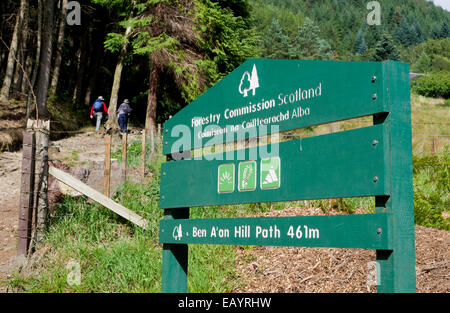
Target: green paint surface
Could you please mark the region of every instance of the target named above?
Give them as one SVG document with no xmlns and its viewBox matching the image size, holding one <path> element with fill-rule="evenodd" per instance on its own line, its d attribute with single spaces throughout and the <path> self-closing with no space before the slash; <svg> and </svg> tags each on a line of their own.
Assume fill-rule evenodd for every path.
<svg viewBox="0 0 450 313">
<path fill-rule="evenodd" d="M 268 156 L 264 146 L 236 151 L 231 160 L 226 159 L 230 156 L 225 153 L 216 155 L 217 159 L 209 160 L 182 160 L 162 164 L 161 186 L 160 208 L 173 208 L 195 206 L 301 200 L 327 198 L 385 195 L 390 195 L 389 161 L 386 157 L 386 146 L 388 142 L 388 126 L 383 124 L 357 129 L 279 143 L 278 155 Z M 239 191 L 237 187 L 230 193 L 232 184 L 228 182 L 221 190 L 222 178 L 225 172 L 234 172 L 230 169 L 233 164 L 237 170 L 240 162 L 253 160 L 257 163 L 257 187 L 252 191 Z M 278 182 L 262 184 L 270 171 L 272 165 L 275 176 L 281 176 Z M 239 184 L 238 175 L 234 174 L 235 187 Z M 244 160 L 237 159 L 241 155 Z M 262 172 L 258 167 L 265 168 Z M 378 143 L 373 145 L 375 139 Z"/>
<path fill-rule="evenodd" d="M 361 215 L 310 216 L 297 217 L 251 218 L 204 219 L 166 220 L 160 222 L 160 243 L 203 244 L 225 244 L 248 245 L 284 246 L 323 247 L 357 248 L 372 249 L 392 249 L 392 241 L 390 230 L 393 217 L 389 214 L 367 214 Z"/>
<path fill-rule="evenodd" d="M 384 78 L 383 63 L 375 62 L 317 61 L 301 60 L 249 59 L 191 103 L 164 123 L 163 153 L 168 154 L 235 140 L 259 136 L 279 131 L 283 131 L 388 111 L 387 102 L 382 82 Z"/>
</svg>

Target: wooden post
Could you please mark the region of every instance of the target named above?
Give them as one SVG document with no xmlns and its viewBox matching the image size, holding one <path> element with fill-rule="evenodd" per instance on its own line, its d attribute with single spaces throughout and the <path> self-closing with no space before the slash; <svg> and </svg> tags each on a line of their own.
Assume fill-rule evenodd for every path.
<svg viewBox="0 0 450 313">
<path fill-rule="evenodd" d="M 22 166 L 21 179 L 20 204 L 19 212 L 18 235 L 18 239 L 17 256 L 26 256 L 27 254 L 31 238 L 32 222 L 34 195 L 34 174 L 35 161 L 34 163 L 35 155 L 35 134 L 31 132 L 25 132 L 23 138 Z"/>
<path fill-rule="evenodd" d="M 127 158 L 127 133 L 123 133 L 125 134 L 122 134 L 122 163 L 121 167 L 123 183 L 124 182 L 126 181 L 126 176 Z"/>
<path fill-rule="evenodd" d="M 409 65 L 390 61 L 385 61 L 384 68 L 389 79 L 385 78 L 388 95 L 386 101 L 389 101 L 390 115 L 381 115 L 374 118 L 374 124 L 389 123 L 390 127 L 390 140 L 385 143 L 389 148 L 390 154 L 391 196 L 375 196 L 376 213 L 392 213 L 394 222 L 392 227 L 393 239 L 393 250 L 376 250 L 377 265 L 380 271 L 377 292 L 416 292 L 414 228 L 413 190 L 412 175 L 412 146 L 411 115 L 409 75 Z"/>
<path fill-rule="evenodd" d="M 110 178 L 111 158 L 110 160 L 111 154 L 111 135 L 107 134 L 105 138 L 105 150 L 104 171 L 104 195 L 107 197 L 111 196 L 110 195 Z"/>
<path fill-rule="evenodd" d="M 141 175 L 143 179 L 145 176 L 145 172 L 146 154 L 146 130 L 145 127 L 142 131 L 142 152 L 141 159 L 142 157 L 141 171 Z"/>
<path fill-rule="evenodd" d="M 29 120 L 30 126 L 29 128 L 34 128 L 36 132 L 35 134 L 36 138 L 35 167 L 35 203 L 36 235 L 36 241 L 40 242 L 43 238 L 45 234 L 46 228 L 48 209 L 48 151 L 49 141 L 50 121 L 40 121 L 42 120 L 32 121 Z"/>
<path fill-rule="evenodd" d="M 152 157 L 153 155 L 153 154 L 155 151 L 155 136 L 154 129 L 152 126 L 150 129 L 150 153 Z"/>
<path fill-rule="evenodd" d="M 186 293 L 187 291 L 188 255 L 188 244 L 163 244 L 162 269 L 162 293 Z M 185 208 L 169 209 L 164 210 L 164 220 L 173 219 L 189 219 L 189 207 Z M 167 161 L 185 159 L 190 159 L 190 151 L 186 151 L 175 157 L 172 154 L 167 156 Z"/>
</svg>

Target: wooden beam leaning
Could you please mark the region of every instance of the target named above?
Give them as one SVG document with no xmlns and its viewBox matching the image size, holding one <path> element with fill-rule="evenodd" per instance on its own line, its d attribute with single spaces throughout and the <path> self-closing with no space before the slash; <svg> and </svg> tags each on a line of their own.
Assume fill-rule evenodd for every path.
<svg viewBox="0 0 450 313">
<path fill-rule="evenodd" d="M 115 202 L 111 199 L 85 184 L 79 180 L 64 172 L 54 167 L 50 166 L 49 169 L 49 174 L 65 184 L 83 194 L 98 203 L 104 206 L 122 217 L 143 228 L 147 229 L 148 225 L 147 221 L 143 218 L 134 212 L 119 204 Z"/>
</svg>

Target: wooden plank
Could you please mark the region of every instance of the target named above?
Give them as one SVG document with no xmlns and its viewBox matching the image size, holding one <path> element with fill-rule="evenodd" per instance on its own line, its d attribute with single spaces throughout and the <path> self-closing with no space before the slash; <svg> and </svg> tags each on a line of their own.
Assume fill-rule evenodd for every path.
<svg viewBox="0 0 450 313">
<path fill-rule="evenodd" d="M 172 154 L 176 152 L 208 146 L 220 142 L 224 143 L 246 138 L 261 136 L 259 125 L 267 126 L 267 134 L 343 120 L 388 111 L 388 102 L 383 85 L 383 63 L 377 62 L 314 61 L 304 60 L 283 60 L 249 59 L 166 122 L 164 126 L 163 154 Z M 271 126 L 279 126 L 272 130 Z"/>
<path fill-rule="evenodd" d="M 21 179 L 19 218 L 18 227 L 18 236 L 17 255 L 27 256 L 27 255 L 31 237 L 31 231 L 34 195 L 34 176 L 35 134 L 26 131 L 23 136 L 22 168 Z"/>
<path fill-rule="evenodd" d="M 46 121 L 39 120 L 32 122 L 35 132 L 36 139 L 35 166 L 35 204 L 34 204 L 36 215 L 36 230 L 35 235 L 36 241 L 40 242 L 44 238 L 47 227 L 47 219 L 49 206 L 48 201 L 48 152 L 50 128 L 50 120 Z"/>
<path fill-rule="evenodd" d="M 287 246 L 316 247 L 354 248 L 369 249 L 392 249 L 392 238 L 390 230 L 392 222 L 392 214 L 378 214 L 317 216 L 276 217 L 205 219 L 165 220 L 160 221 L 160 243 L 239 245 Z"/>
<path fill-rule="evenodd" d="M 160 208 L 171 208 L 226 204 L 303 200 L 312 199 L 382 195 L 390 195 L 390 180 L 387 171 L 389 167 L 387 161 L 388 129 L 386 125 L 378 125 L 369 127 L 279 143 L 279 152 L 273 151 L 272 159 L 279 158 L 279 171 L 274 175 L 278 177 L 278 184 L 264 184 L 267 180 L 271 181 L 264 172 L 265 153 L 261 151 L 268 148 L 263 147 L 239 150 L 230 156 L 227 152 L 212 157 L 217 159 L 203 160 L 184 160 L 162 164 Z M 241 174 L 243 165 L 249 165 L 252 182 L 244 187 L 240 186 L 242 182 Z M 230 185 L 222 190 L 224 174 Z M 253 164 L 245 162 L 249 160 L 256 160 Z"/>
<path fill-rule="evenodd" d="M 49 171 L 50 174 L 60 181 L 69 186 L 112 211 L 126 219 L 141 227 L 145 229 L 147 228 L 147 221 L 143 218 L 137 214 L 123 206 L 115 202 L 111 199 L 85 184 L 79 180 L 64 172 L 54 167 L 50 166 Z"/>
<path fill-rule="evenodd" d="M 416 292 L 414 228 L 414 220 L 412 170 L 412 139 L 409 71 L 409 64 L 390 61 L 384 63 L 384 70 L 387 74 L 384 89 L 388 91 L 389 99 L 390 113 L 384 122 L 390 125 L 389 157 L 392 161 L 389 171 L 392 179 L 390 197 L 376 197 L 376 212 L 392 212 L 395 223 L 392 230 L 393 236 L 393 251 L 377 250 L 377 261 L 380 267 L 380 279 L 377 290 L 379 292 Z"/>
</svg>

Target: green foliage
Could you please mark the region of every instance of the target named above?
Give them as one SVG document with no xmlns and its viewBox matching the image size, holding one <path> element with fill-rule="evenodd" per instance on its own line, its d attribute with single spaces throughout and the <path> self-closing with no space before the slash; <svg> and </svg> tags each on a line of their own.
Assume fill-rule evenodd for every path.
<svg viewBox="0 0 450 313">
<path fill-rule="evenodd" d="M 320 31 L 318 26 L 310 19 L 306 18 L 303 26 L 299 27 L 297 35 L 295 38 L 294 44 L 291 51 L 291 57 L 297 59 L 317 59 L 321 58 L 320 51 L 321 44 L 319 34 Z"/>
<path fill-rule="evenodd" d="M 418 72 L 425 73 L 432 71 L 450 71 L 450 38 L 444 38 L 446 39 L 434 40 L 429 40 L 416 46 L 411 46 L 406 49 L 402 49 L 401 54 L 404 61 L 411 64 L 411 69 Z"/>
<path fill-rule="evenodd" d="M 418 94 L 429 97 L 442 97 L 447 99 L 450 98 L 450 72 L 439 72 L 437 73 L 430 73 L 424 76 L 417 78 L 412 81 L 411 86 L 412 90 Z"/>
<path fill-rule="evenodd" d="M 353 52 L 358 54 L 362 54 L 367 50 L 367 46 L 364 38 L 364 34 L 362 29 L 359 29 L 358 33 L 357 33 L 353 50 Z"/>
<path fill-rule="evenodd" d="M 283 31 L 278 21 L 275 17 L 272 21 L 271 25 L 263 42 L 263 55 L 268 58 L 285 59 L 289 58 L 289 51 L 291 47 L 289 41 L 289 37 L 283 33 Z"/>
<path fill-rule="evenodd" d="M 450 152 L 447 145 L 446 150 L 442 153 L 434 155 L 418 156 L 413 156 L 414 192 L 414 215 L 416 224 L 425 226 L 450 230 L 450 200 L 449 196 L 450 190 Z"/>
<path fill-rule="evenodd" d="M 375 48 L 375 51 L 372 57 L 374 61 L 395 60 L 399 60 L 400 58 L 399 53 L 390 35 L 386 33 L 384 33 Z"/>
</svg>

